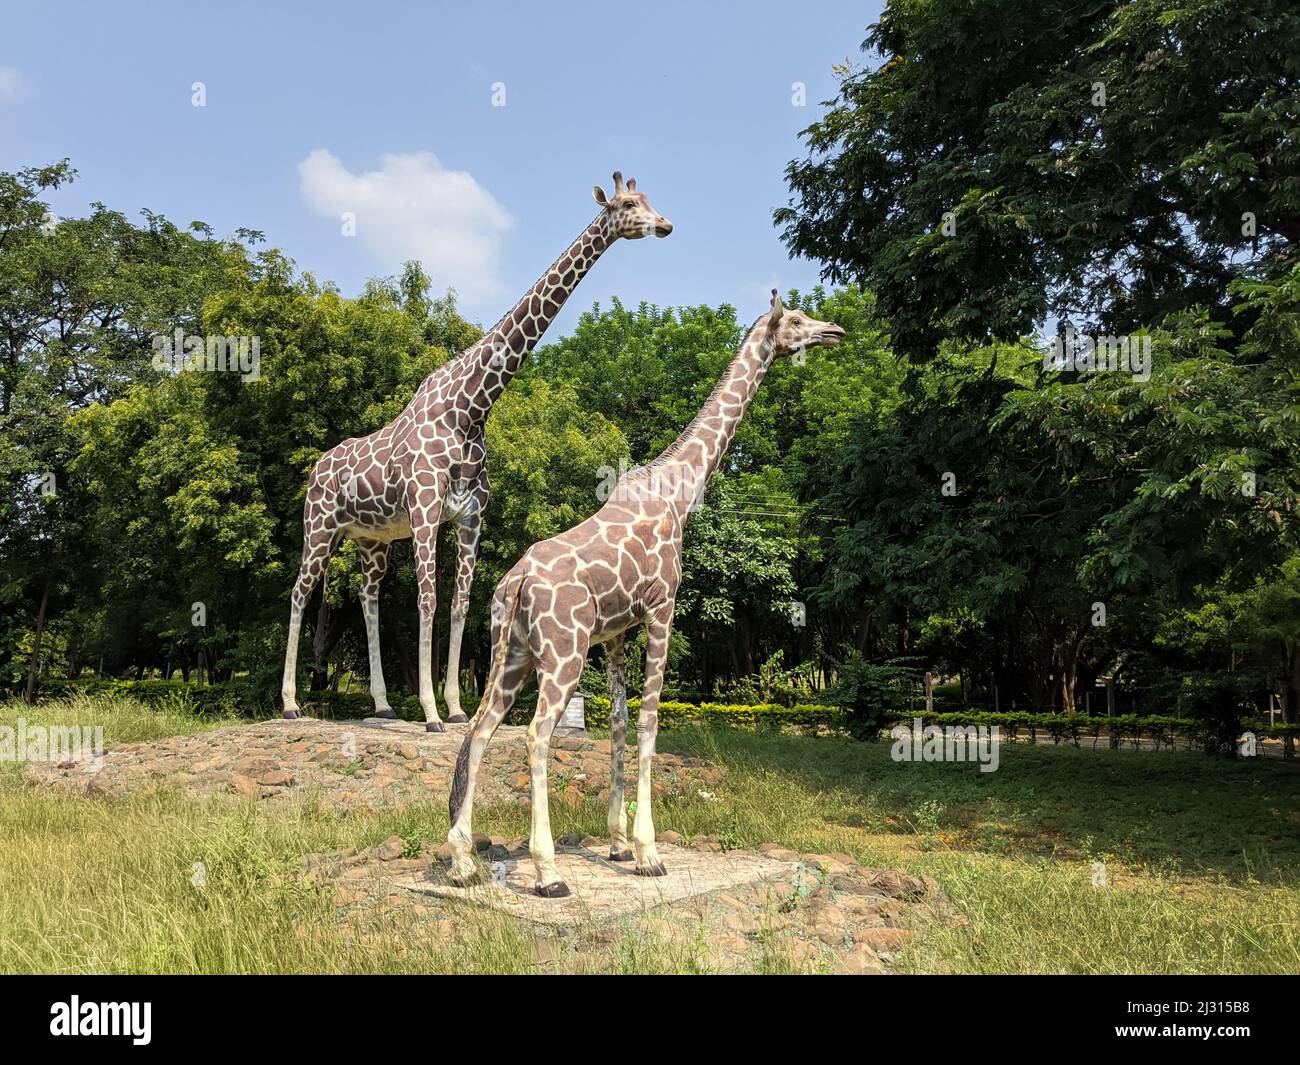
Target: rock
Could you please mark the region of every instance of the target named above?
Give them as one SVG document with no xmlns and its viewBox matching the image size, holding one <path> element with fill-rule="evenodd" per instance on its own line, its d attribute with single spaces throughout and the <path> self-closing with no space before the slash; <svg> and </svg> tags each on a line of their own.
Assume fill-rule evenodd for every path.
<svg viewBox="0 0 1300 1065">
<path fill-rule="evenodd" d="M 420 752 L 418 747 L 413 744 L 401 744 L 397 748 L 397 753 L 399 757 L 408 760 L 414 760 L 420 758 Z"/>
<path fill-rule="evenodd" d="M 881 893 L 890 897 L 915 901 L 923 897 L 928 893 L 930 885 L 924 880 L 897 870 L 883 870 L 874 872 L 868 879 L 868 883 Z"/>
<path fill-rule="evenodd" d="M 294 775 L 284 770 L 274 770 L 262 774 L 257 779 L 258 783 L 268 787 L 279 787 L 292 786 L 295 782 Z"/>
<path fill-rule="evenodd" d="M 400 836 L 392 835 L 376 848 L 376 856 L 381 861 L 387 862 L 402 858 L 405 851 L 405 842 Z"/>
<path fill-rule="evenodd" d="M 794 861 L 798 859 L 798 855 L 793 851 L 774 843 L 764 843 L 758 847 L 759 853 L 774 860 L 783 861 Z"/>
<path fill-rule="evenodd" d="M 247 776 L 237 773 L 232 773 L 230 779 L 231 786 L 236 793 L 248 796 L 259 797 L 261 793 L 261 787 L 258 782 Z"/>
<path fill-rule="evenodd" d="M 913 936 L 910 930 L 883 927 L 862 929 L 855 937 L 855 943 L 865 945 L 875 952 L 894 952 L 907 945 Z"/>
<path fill-rule="evenodd" d="M 472 841 L 475 850 L 480 852 L 485 851 L 492 845 L 491 838 L 484 834 L 476 832 L 472 834 Z"/>
<path fill-rule="evenodd" d="M 813 866 L 826 874 L 844 874 L 850 872 L 850 867 L 844 863 L 829 855 L 823 854 L 804 854 L 801 860 L 805 863 Z"/>
<path fill-rule="evenodd" d="M 659 832 L 656 836 L 656 842 L 672 845 L 678 844 L 682 838 L 681 834 L 671 830 Z"/>
<path fill-rule="evenodd" d="M 859 975 L 879 975 L 884 973 L 884 968 L 880 960 L 872 949 L 864 943 L 858 943 L 849 952 L 845 954 L 841 962 L 841 968 L 846 974 Z"/>
<path fill-rule="evenodd" d="M 822 950 L 813 943 L 802 939 L 790 938 L 784 944 L 785 951 L 791 963 L 796 969 L 804 971 L 815 971 L 821 968 L 824 956 Z"/>
<path fill-rule="evenodd" d="M 820 941 L 833 948 L 842 949 L 854 940 L 848 928 L 848 923 L 842 913 L 828 906 L 818 914 L 811 926 L 810 930 Z"/>
</svg>

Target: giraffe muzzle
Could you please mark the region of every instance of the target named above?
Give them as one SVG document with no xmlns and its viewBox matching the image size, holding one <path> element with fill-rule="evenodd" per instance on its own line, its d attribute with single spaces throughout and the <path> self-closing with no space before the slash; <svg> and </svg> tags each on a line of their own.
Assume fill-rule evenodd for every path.
<svg viewBox="0 0 1300 1065">
<path fill-rule="evenodd" d="M 673 227 L 671 223 L 666 219 L 660 218 L 656 223 L 654 227 L 654 233 L 656 237 L 661 238 L 665 237 L 672 233 Z"/>
</svg>

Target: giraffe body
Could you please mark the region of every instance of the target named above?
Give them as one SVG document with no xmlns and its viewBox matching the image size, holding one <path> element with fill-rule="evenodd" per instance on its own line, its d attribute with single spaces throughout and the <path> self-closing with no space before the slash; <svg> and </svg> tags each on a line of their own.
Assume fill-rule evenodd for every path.
<svg viewBox="0 0 1300 1065">
<path fill-rule="evenodd" d="M 684 528 L 774 357 L 812 346 L 837 344 L 844 331 L 796 312 L 786 314 L 773 292 L 773 309 L 756 323 L 702 410 L 671 446 L 652 463 L 625 473 L 601 510 L 572 529 L 534 545 L 499 583 L 493 600 L 494 662 L 482 706 L 460 751 L 450 801 L 453 878 L 466 883 L 476 877 L 470 832 L 475 779 L 485 748 L 533 668 L 538 673 L 538 705 L 528 733 L 532 795 L 531 849 L 539 894 L 550 898 L 569 894 L 556 869 L 549 820 L 546 767 L 551 733 L 577 684 L 591 645 L 607 643 L 611 702 L 612 763 L 609 820 L 612 861 L 635 860 L 639 875 L 663 875 L 665 870 L 656 853 L 651 806 L 651 767 L 657 730 L 657 715 L 680 576 Z M 629 852 L 624 800 L 623 763 L 627 721 L 624 646 L 627 632 L 641 624 L 647 628 L 645 682 L 638 722 L 637 806 Z"/>
<path fill-rule="evenodd" d="M 285 717 L 297 717 L 296 669 L 302 610 L 342 538 L 357 540 L 362 566 L 361 597 L 367 632 L 371 689 L 377 716 L 395 717 L 388 703 L 379 649 L 378 590 L 387 566 L 389 543 L 409 537 L 413 540 L 419 593 L 419 697 L 429 731 L 442 731 L 432 684 L 432 621 L 436 605 L 436 543 L 439 526 L 450 521 L 456 528 L 457 564 L 444 695 L 451 720 L 466 720 L 459 707 L 459 655 L 482 522 L 489 498 L 484 429 L 490 408 L 583 276 L 615 239 L 669 235 L 673 226 L 650 207 L 645 195 L 615 172 L 615 196 L 593 189 L 601 212 L 512 309 L 481 340 L 427 376 L 406 408 L 388 425 L 364 437 L 348 439 L 325 453 L 313 468 L 304 505 L 303 562 L 293 591 L 282 690 Z"/>
</svg>

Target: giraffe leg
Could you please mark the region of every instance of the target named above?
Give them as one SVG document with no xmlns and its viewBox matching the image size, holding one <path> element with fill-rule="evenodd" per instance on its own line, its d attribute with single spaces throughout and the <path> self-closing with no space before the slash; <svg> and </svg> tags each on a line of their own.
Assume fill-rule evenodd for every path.
<svg viewBox="0 0 1300 1065">
<path fill-rule="evenodd" d="M 482 508 L 476 503 L 456 523 L 457 557 L 455 587 L 451 611 L 451 623 L 444 689 L 444 697 L 448 710 L 447 722 L 463 722 L 468 720 L 460 706 L 459 672 L 462 637 L 467 615 L 482 521 Z"/>
<path fill-rule="evenodd" d="M 573 620 L 562 622 L 553 614 L 534 624 L 530 632 L 530 643 L 538 672 L 538 694 L 537 709 L 527 733 L 531 785 L 531 820 L 530 849 L 537 877 L 535 891 L 540 896 L 550 898 L 566 897 L 571 893 L 557 872 L 549 815 L 547 768 L 551 735 L 580 678 L 594 619 L 594 609 L 590 602 L 567 613 Z M 572 587 L 555 589 L 556 610 L 567 595 L 573 597 Z"/>
<path fill-rule="evenodd" d="M 388 563 L 389 543 L 359 538 L 357 543 L 361 559 L 362 579 L 360 595 L 366 627 L 369 657 L 370 689 L 374 703 L 376 716 L 389 718 L 396 717 L 388 702 L 382 666 L 378 619 L 378 601 L 379 589 Z"/>
<path fill-rule="evenodd" d="M 432 678 L 432 630 L 437 601 L 436 586 L 436 544 L 446 478 L 442 478 L 431 487 L 416 483 L 411 486 L 408 506 L 413 539 L 419 602 L 418 668 L 419 698 L 428 731 L 438 733 L 446 730 L 438 714 Z"/>
<path fill-rule="evenodd" d="M 476 716 L 458 758 L 465 761 L 463 791 L 448 837 L 452 860 L 451 881 L 455 886 L 465 886 L 478 880 L 478 872 L 473 860 L 472 813 L 477 773 L 483 756 L 497 728 L 509 712 L 532 669 L 532 658 L 525 643 L 512 641 L 506 650 L 506 657 L 499 683 L 489 695 L 488 701 Z M 462 769 L 458 764 L 457 775 L 459 785 Z"/>
<path fill-rule="evenodd" d="M 305 533 L 302 563 L 291 596 L 291 609 L 282 681 L 283 718 L 296 719 L 301 715 L 296 697 L 296 674 L 302 614 L 316 584 L 324 573 L 337 541 L 332 533 L 323 531 Z M 310 526 L 313 522 L 309 519 L 304 523 Z"/>
<path fill-rule="evenodd" d="M 665 876 L 667 871 L 657 855 L 651 805 L 652 800 L 651 771 L 657 734 L 657 715 L 667 658 L 668 645 L 672 627 L 673 605 L 670 601 L 647 622 L 647 647 L 644 688 L 638 719 L 638 763 L 637 804 L 633 827 L 633 842 L 638 876 Z"/>
<path fill-rule="evenodd" d="M 621 862 L 631 861 L 634 856 L 628 845 L 627 830 L 627 812 L 624 800 L 625 782 L 624 761 L 628 714 L 625 667 L 625 637 L 621 633 L 606 644 L 608 659 L 607 672 L 610 697 L 611 780 L 608 814 L 610 841 L 609 860 Z"/>
</svg>

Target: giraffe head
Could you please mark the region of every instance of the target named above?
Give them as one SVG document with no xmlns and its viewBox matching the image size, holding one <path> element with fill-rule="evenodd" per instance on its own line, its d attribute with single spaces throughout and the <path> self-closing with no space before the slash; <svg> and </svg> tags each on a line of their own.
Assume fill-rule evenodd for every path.
<svg viewBox="0 0 1300 1065">
<path fill-rule="evenodd" d="M 615 235 L 629 239 L 638 239 L 652 234 L 660 238 L 668 236 L 672 231 L 672 224 L 653 209 L 644 193 L 637 191 L 635 179 L 629 178 L 625 185 L 621 173 L 616 170 L 613 174 L 614 186 L 614 195 L 608 198 L 601 186 L 593 186 L 593 192 L 596 202 L 605 209 L 607 220 Z"/>
<path fill-rule="evenodd" d="M 835 347 L 845 336 L 845 330 L 836 324 L 816 319 L 799 309 L 789 310 L 784 308 L 777 291 L 773 288 L 771 309 L 767 316 L 767 328 L 777 356 L 786 356 L 801 352 L 813 347 Z"/>
</svg>

